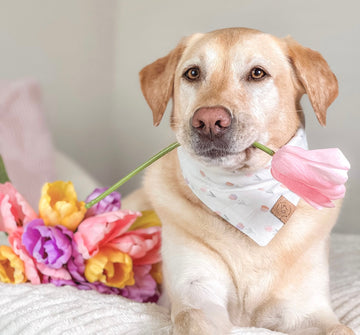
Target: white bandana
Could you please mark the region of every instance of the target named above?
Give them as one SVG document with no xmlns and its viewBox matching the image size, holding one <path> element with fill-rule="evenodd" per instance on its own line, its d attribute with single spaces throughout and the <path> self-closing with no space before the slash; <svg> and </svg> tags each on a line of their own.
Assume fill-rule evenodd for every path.
<svg viewBox="0 0 360 335">
<path fill-rule="evenodd" d="M 261 246 L 267 245 L 287 221 L 293 213 L 299 200 L 299 196 L 285 188 L 282 184 L 273 178 L 270 171 L 271 162 L 262 170 L 257 171 L 252 174 L 245 174 L 234 171 L 228 171 L 206 165 L 190 156 L 183 148 L 178 147 L 178 156 L 183 175 L 186 182 L 196 196 L 209 208 L 252 239 Z M 304 129 L 300 128 L 287 145 L 302 147 L 307 150 L 307 142 Z"/>
</svg>

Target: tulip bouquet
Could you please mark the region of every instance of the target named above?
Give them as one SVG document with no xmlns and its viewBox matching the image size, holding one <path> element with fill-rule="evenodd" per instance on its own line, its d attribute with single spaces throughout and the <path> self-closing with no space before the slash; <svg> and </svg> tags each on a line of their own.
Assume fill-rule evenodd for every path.
<svg viewBox="0 0 360 335">
<path fill-rule="evenodd" d="M 161 231 L 161 224 L 155 213 L 151 211 L 140 213 L 120 209 L 120 194 L 114 191 L 121 185 L 155 161 L 180 145 L 177 141 L 161 151 L 108 189 L 97 189 L 86 199 L 86 203 L 78 200 L 72 182 L 58 181 L 43 185 L 38 215 L 10 182 L 0 156 L 0 231 L 7 232 L 10 246 L 0 246 L 0 281 L 7 283 L 21 283 L 29 281 L 33 284 L 50 283 L 59 286 L 68 285 L 87 290 L 93 289 L 102 293 L 117 294 L 141 302 L 156 301 L 159 296 L 159 285 L 161 281 L 160 257 Z M 274 178 L 316 208 L 334 207 L 332 200 L 343 198 L 345 194 L 345 184 L 350 164 L 339 149 L 307 150 L 286 145 L 276 152 L 255 141 L 253 146 L 262 150 L 272 156 L 271 171 Z"/>
<path fill-rule="evenodd" d="M 9 181 L 3 167 L 0 177 L 0 230 L 7 233 L 10 246 L 0 246 L 0 281 L 13 284 L 28 282 L 34 284 L 51 283 L 57 286 L 69 285 L 85 290 L 94 290 L 103 293 L 120 295 L 139 302 L 156 302 L 159 296 L 159 285 L 161 281 L 160 254 L 161 232 L 160 221 L 154 212 L 150 211 L 139 213 L 121 209 L 120 194 L 114 191 L 87 211 L 84 202 L 78 200 L 73 184 L 69 182 L 57 181 L 43 186 L 39 203 L 39 215 L 35 212 L 24 198 Z M 90 201 L 107 189 L 96 189 L 85 201 Z"/>
</svg>

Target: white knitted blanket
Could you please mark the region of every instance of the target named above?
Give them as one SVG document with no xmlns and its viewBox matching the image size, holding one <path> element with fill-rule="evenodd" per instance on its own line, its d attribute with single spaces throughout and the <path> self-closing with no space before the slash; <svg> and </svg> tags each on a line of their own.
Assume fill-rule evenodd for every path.
<svg viewBox="0 0 360 335">
<path fill-rule="evenodd" d="M 154 304 L 143 304 L 132 302 L 122 297 L 103 295 L 93 291 L 81 291 L 71 287 L 57 287 L 50 285 L 41 285 L 35 286 L 28 284 L 14 285 L 0 284 L 0 334 L 9 335 L 18 335 L 61 334 L 66 335 L 79 334 L 83 335 L 98 334 L 129 334 L 133 335 L 150 334 L 171 334 L 172 328 L 168 310 Z M 352 328 L 356 334 L 360 335 L 360 236 L 334 234 L 332 238 L 331 257 L 331 294 L 333 306 L 340 320 Z M 264 329 L 254 328 L 234 328 L 231 335 L 251 335 L 272 335 L 281 334 Z"/>
</svg>

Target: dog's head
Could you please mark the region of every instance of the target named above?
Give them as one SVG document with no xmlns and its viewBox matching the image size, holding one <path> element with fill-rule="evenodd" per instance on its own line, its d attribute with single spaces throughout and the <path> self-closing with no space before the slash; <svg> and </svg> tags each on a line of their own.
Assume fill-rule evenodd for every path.
<svg viewBox="0 0 360 335">
<path fill-rule="evenodd" d="M 258 141 L 274 149 L 281 147 L 289 141 L 298 129 L 303 117 L 299 103 L 301 96 L 307 93 L 317 117 L 322 126 L 326 124 L 326 110 L 336 97 L 338 92 L 337 80 L 327 63 L 319 53 L 302 46 L 290 38 L 280 39 L 258 31 L 241 28 L 233 28 L 220 30 L 205 34 L 196 34 L 182 40 L 177 47 L 166 56 L 145 67 L 140 73 L 142 91 L 152 111 L 155 125 L 159 124 L 165 111 L 168 101 L 173 97 L 173 109 L 171 117 L 171 124 L 181 145 L 193 156 L 209 164 L 229 169 L 255 169 L 266 163 L 269 157 L 251 146 L 254 141 Z"/>
</svg>

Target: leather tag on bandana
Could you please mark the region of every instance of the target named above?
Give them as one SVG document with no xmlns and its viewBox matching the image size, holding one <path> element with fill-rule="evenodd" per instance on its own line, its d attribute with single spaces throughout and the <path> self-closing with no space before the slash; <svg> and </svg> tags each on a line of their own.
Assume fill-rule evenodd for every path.
<svg viewBox="0 0 360 335">
<path fill-rule="evenodd" d="M 277 201 L 272 208 L 270 212 L 275 216 L 282 222 L 286 224 L 296 209 L 296 206 L 289 201 L 283 196 L 281 196 Z"/>
</svg>

